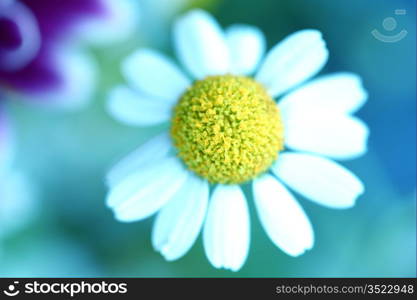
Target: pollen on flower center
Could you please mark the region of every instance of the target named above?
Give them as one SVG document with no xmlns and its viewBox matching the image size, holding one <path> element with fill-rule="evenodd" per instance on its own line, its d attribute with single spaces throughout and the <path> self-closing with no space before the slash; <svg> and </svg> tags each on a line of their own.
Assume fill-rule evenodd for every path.
<svg viewBox="0 0 417 300">
<path fill-rule="evenodd" d="M 231 184 L 242 183 L 255 177 L 266 170 L 277 157 L 278 153 L 283 147 L 283 127 L 277 106 L 262 85 L 250 78 L 240 76 L 225 75 L 221 76 L 210 76 L 195 82 L 182 96 L 175 108 L 172 121 L 171 134 L 179 156 L 189 169 L 213 183 Z"/>
</svg>

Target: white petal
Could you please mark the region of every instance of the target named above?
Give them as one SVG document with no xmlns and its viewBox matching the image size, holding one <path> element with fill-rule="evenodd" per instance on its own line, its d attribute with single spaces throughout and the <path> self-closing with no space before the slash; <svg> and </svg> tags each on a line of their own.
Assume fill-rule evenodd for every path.
<svg viewBox="0 0 417 300">
<path fill-rule="evenodd" d="M 188 173 L 182 166 L 180 161 L 175 157 L 168 157 L 147 164 L 134 173 L 128 176 L 110 190 L 107 199 L 107 205 L 113 209 L 116 218 L 120 221 L 128 222 L 141 220 L 151 215 L 160 209 L 176 192 L 182 185 L 186 179 Z"/>
<path fill-rule="evenodd" d="M 337 73 L 329 75 L 322 76 L 302 86 L 284 97 L 279 103 L 280 109 L 292 110 L 301 109 L 301 110 L 312 107 L 323 108 L 337 112 L 348 113 L 353 113 L 363 106 L 367 98 L 367 93 L 364 89 L 360 77 L 351 73 Z"/>
<path fill-rule="evenodd" d="M 80 48 L 73 47 L 69 45 L 63 45 L 54 52 L 58 54 L 57 61 L 61 76 L 63 76 L 63 84 L 59 86 L 54 90 L 50 90 L 34 95 L 30 95 L 31 99 L 37 99 L 39 103 L 47 105 L 49 107 L 54 106 L 57 108 L 69 109 L 71 110 L 84 108 L 92 99 L 97 88 L 98 67 L 96 61 L 88 52 Z"/>
<path fill-rule="evenodd" d="M 234 74 L 248 75 L 254 72 L 265 51 L 265 39 L 263 33 L 257 28 L 253 26 L 243 25 L 233 25 L 226 30 L 226 35 L 227 41 L 230 51 L 231 72 Z"/>
<path fill-rule="evenodd" d="M 368 127 L 360 120 L 355 117 L 339 113 L 335 113 L 332 109 L 314 108 L 310 106 L 303 106 L 305 107 L 294 110 L 283 108 L 281 112 L 285 130 L 285 142 L 286 146 L 294 150 L 316 153 L 338 159 L 351 159 L 363 155 L 367 150 L 367 141 L 369 134 Z"/>
<path fill-rule="evenodd" d="M 106 178 L 108 186 L 111 187 L 118 183 L 127 176 L 138 170 L 141 166 L 145 165 L 149 162 L 158 160 L 167 156 L 172 146 L 168 131 L 161 134 L 154 137 L 142 145 L 136 150 L 124 158 L 115 165 L 111 169 L 108 173 Z"/>
<path fill-rule="evenodd" d="M 267 55 L 256 76 L 256 79 L 265 85 L 272 96 L 276 97 L 306 80 L 319 72 L 326 62 L 328 57 L 328 52 L 320 32 L 316 30 L 301 30 L 289 36 L 272 48 Z"/>
<path fill-rule="evenodd" d="M 223 268 L 235 271 L 239 270 L 243 265 L 248 255 L 250 240 L 250 222 L 247 204 L 244 196 L 239 186 L 225 185 L 218 185 L 215 189 L 209 204 L 207 219 L 204 227 L 203 238 L 206 255 L 213 266 L 217 268 Z"/>
<path fill-rule="evenodd" d="M 313 247 L 314 241 L 314 233 L 309 220 L 302 208 L 290 192 L 278 181 L 269 174 L 265 174 L 253 181 L 253 190 L 254 198 L 259 218 L 267 234 L 274 244 L 276 245 L 289 255 L 294 256 L 298 256 L 302 254 Z"/>
<path fill-rule="evenodd" d="M 193 10 L 182 17 L 175 23 L 174 30 L 174 40 L 178 57 L 182 63 L 190 72 L 194 76 L 199 80 L 209 75 L 220 75 L 229 72 L 230 68 L 229 54 L 227 45 L 224 34 L 215 19 L 210 15 L 204 11 L 200 10 Z"/>
<path fill-rule="evenodd" d="M 109 97 L 107 105 L 107 109 L 112 116 L 118 120 L 128 125 L 132 125 L 147 126 L 162 123 L 168 121 L 170 117 L 173 104 L 164 100 L 156 99 L 149 97 L 145 97 L 137 92 L 125 86 L 120 85 L 112 89 L 109 93 Z"/>
<path fill-rule="evenodd" d="M 79 35 L 89 43 L 99 46 L 123 42 L 132 36 L 138 26 L 140 18 L 140 3 L 136 0 L 123 0 L 119 1 L 109 0 L 101 0 L 101 1 L 105 7 L 105 16 L 94 18 L 87 18 L 78 23 L 77 30 L 77 38 Z"/>
<path fill-rule="evenodd" d="M 171 104 L 175 103 L 191 83 L 179 69 L 170 59 L 158 52 L 150 49 L 141 49 L 136 51 L 124 60 L 122 67 L 123 74 L 136 88 L 150 96 L 163 99 Z"/>
<path fill-rule="evenodd" d="M 192 246 L 197 238 L 202 226 L 206 214 L 209 192 L 209 187 L 208 182 L 192 174 L 190 174 L 183 186 L 165 206 L 159 212 L 154 225 L 152 235 L 152 241 L 153 247 L 163 255 L 169 261 L 178 259 L 184 255 Z"/>
<path fill-rule="evenodd" d="M 348 208 L 353 206 L 356 200 L 364 191 L 364 187 L 361 181 L 351 172 L 337 163 L 325 158 L 313 155 L 301 153 L 281 153 L 277 161 L 270 169 L 287 185 L 305 197 L 322 205 L 334 208 Z"/>
</svg>

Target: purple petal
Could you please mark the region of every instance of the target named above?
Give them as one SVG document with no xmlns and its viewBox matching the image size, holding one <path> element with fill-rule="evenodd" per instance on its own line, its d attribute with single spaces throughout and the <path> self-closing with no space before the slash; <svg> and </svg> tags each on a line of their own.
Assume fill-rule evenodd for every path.
<svg viewBox="0 0 417 300">
<path fill-rule="evenodd" d="M 69 35 L 76 29 L 79 24 L 92 18 L 106 18 L 109 14 L 102 0 L 73 0 L 69 1 L 65 0 L 21 0 L 15 2 L 29 12 L 34 21 L 36 29 L 39 33 L 40 37 L 40 44 L 35 54 L 25 65 L 18 68 L 3 68 L 1 63 L 3 54 L 21 45 L 24 37 L 22 32 L 17 31 L 21 28 L 28 28 L 20 24 L 13 24 L 13 21 L 18 22 L 22 22 L 20 18 L 8 15 L 5 8 L 0 6 L 0 16 L 5 15 L 5 17 L 0 19 L 0 84 L 23 93 L 42 93 L 51 90 L 55 90 L 65 85 L 63 73 L 66 70 L 60 70 L 57 63 L 58 51 L 60 44 L 69 38 Z"/>
<path fill-rule="evenodd" d="M 11 50 L 15 49 L 20 46 L 22 42 L 22 38 L 20 34 L 19 35 L 19 30 L 17 26 L 12 20 L 2 17 L 0 17 L 0 42 L 1 48 L 5 48 L 7 50 Z"/>
<path fill-rule="evenodd" d="M 43 40 L 53 41 L 53 40 L 62 38 L 75 25 L 79 22 L 84 21 L 89 18 L 102 17 L 107 15 L 106 8 L 101 0 L 39 0 L 21 0 L 33 13 L 36 17 Z"/>
</svg>

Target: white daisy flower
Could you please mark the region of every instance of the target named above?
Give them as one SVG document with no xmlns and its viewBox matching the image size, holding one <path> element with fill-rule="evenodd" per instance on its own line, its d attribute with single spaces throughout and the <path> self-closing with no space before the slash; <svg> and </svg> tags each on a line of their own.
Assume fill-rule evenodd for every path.
<svg viewBox="0 0 417 300">
<path fill-rule="evenodd" d="M 237 271 L 242 267 L 248 255 L 250 240 L 250 221 L 247 203 L 239 184 L 251 181 L 255 205 L 260 220 L 271 241 L 288 255 L 297 256 L 312 248 L 314 241 L 313 229 L 304 211 L 288 188 L 293 190 L 319 204 L 333 208 L 347 208 L 353 206 L 356 200 L 364 191 L 363 184 L 355 175 L 331 159 L 349 159 L 364 154 L 369 128 L 352 114 L 363 105 L 367 97 L 358 76 L 348 73 L 340 73 L 322 77 L 301 85 L 320 71 L 328 59 L 328 52 L 320 32 L 316 30 L 302 30 L 291 35 L 271 49 L 264 59 L 265 42 L 262 33 L 255 27 L 235 24 L 223 32 L 212 16 L 201 10 L 194 10 L 179 19 L 174 26 L 174 42 L 179 60 L 185 68 L 185 73 L 170 59 L 151 49 L 139 49 L 123 62 L 122 71 L 131 86 L 120 85 L 111 91 L 107 107 L 112 115 L 126 124 L 143 126 L 171 122 L 170 131 L 156 136 L 111 169 L 106 179 L 110 189 L 106 203 L 114 212 L 116 219 L 125 222 L 139 221 L 158 212 L 152 234 L 152 245 L 168 260 L 175 260 L 181 257 L 191 248 L 202 228 L 205 252 L 213 267 Z M 277 106 L 273 101 L 280 98 Z"/>
</svg>

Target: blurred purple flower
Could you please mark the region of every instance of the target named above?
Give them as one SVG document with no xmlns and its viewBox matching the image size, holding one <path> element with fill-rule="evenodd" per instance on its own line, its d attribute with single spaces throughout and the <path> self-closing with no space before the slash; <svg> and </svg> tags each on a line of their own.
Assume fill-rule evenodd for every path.
<svg viewBox="0 0 417 300">
<path fill-rule="evenodd" d="M 89 29 L 96 30 L 99 26 L 114 29 L 115 22 L 120 23 L 120 14 L 126 14 L 126 3 L 132 0 L 121 0 L 117 1 L 101 0 L 0 0 L 0 86 L 30 96 L 31 99 L 45 103 L 57 102 L 66 105 L 70 102 L 83 103 L 90 98 L 95 85 L 96 67 L 94 62 L 87 53 L 81 50 L 78 44 L 74 43 L 74 35 L 81 40 L 84 36 L 94 36 L 86 33 L 89 23 L 96 24 Z M 119 9 L 121 4 L 125 11 Z M 121 28 L 125 33 L 126 26 Z"/>
<path fill-rule="evenodd" d="M 70 1 L 48 0 L 34 0 L 6 1 L 2 0 L 0 15 L 0 79 L 8 85 L 24 92 L 37 92 L 61 84 L 62 77 L 54 62 L 54 49 L 57 45 L 75 24 L 87 17 L 101 17 L 106 14 L 99 0 L 74 0 Z"/>
</svg>

